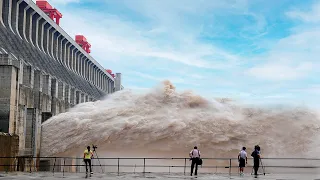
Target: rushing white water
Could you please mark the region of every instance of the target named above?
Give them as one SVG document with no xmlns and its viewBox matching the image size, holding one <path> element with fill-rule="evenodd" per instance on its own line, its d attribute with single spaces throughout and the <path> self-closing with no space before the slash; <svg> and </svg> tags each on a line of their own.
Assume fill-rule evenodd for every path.
<svg viewBox="0 0 320 180">
<path fill-rule="evenodd" d="M 319 150 L 318 138 L 320 123 L 318 112 L 305 108 L 266 108 L 246 107 L 237 105 L 231 101 L 208 100 L 190 92 L 178 93 L 169 81 L 165 81 L 162 85 L 145 94 L 136 94 L 126 90 L 115 93 L 100 101 L 81 104 L 67 112 L 53 117 L 44 123 L 42 129 L 41 156 L 66 155 L 80 155 L 87 145 L 97 144 L 100 155 L 117 156 L 171 156 L 187 156 L 189 151 L 196 145 L 201 149 L 203 156 L 210 157 L 234 157 L 242 146 L 246 146 L 249 152 L 258 143 L 262 148 L 264 157 L 292 156 L 316 156 L 315 152 Z"/>
</svg>

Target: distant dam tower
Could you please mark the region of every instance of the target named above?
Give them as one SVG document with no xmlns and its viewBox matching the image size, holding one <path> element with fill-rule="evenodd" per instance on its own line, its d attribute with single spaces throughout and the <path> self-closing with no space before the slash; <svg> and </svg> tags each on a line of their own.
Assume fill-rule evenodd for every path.
<svg viewBox="0 0 320 180">
<path fill-rule="evenodd" d="M 85 36 L 81 35 L 71 38 L 59 25 L 63 19 L 63 15 L 45 0 L 38 0 L 36 3 L 31 0 L 0 0 L 0 110 L 0 132 L 8 133 L 12 135 L 18 135 L 19 139 L 19 146 L 17 156 L 31 156 L 36 157 L 40 155 L 41 141 L 41 124 L 51 117 L 61 113 L 65 112 L 70 108 L 80 103 L 98 100 L 107 95 L 123 89 L 121 78 L 121 73 L 117 73 L 113 74 L 111 70 L 102 67 L 94 58 L 90 56 L 91 49 L 91 45 Z M 5 144 L 0 144 L 3 148 Z"/>
</svg>

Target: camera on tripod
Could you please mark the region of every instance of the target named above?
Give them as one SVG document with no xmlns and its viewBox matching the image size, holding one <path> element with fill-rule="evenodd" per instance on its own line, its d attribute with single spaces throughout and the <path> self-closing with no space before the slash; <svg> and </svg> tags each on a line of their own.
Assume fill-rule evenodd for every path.
<svg viewBox="0 0 320 180">
<path fill-rule="evenodd" d="M 92 145 L 93 149 L 93 151 L 96 151 L 94 150 L 98 148 L 97 145 Z"/>
</svg>

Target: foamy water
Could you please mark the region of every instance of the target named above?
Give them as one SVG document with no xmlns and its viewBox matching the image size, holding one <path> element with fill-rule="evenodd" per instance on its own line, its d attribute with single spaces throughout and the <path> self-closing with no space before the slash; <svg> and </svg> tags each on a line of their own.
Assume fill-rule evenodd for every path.
<svg viewBox="0 0 320 180">
<path fill-rule="evenodd" d="M 87 145 L 97 144 L 99 155 L 108 157 L 112 156 L 141 157 L 186 157 L 193 146 L 197 145 L 205 157 L 235 157 L 242 146 L 246 146 L 249 152 L 258 143 L 262 148 L 263 157 L 306 157 L 316 157 L 320 146 L 318 143 L 319 137 L 320 118 L 316 111 L 300 107 L 265 108 L 247 107 L 228 101 L 210 100 L 189 92 L 177 92 L 174 86 L 166 80 L 163 84 L 144 94 L 136 94 L 131 91 L 125 90 L 115 93 L 100 101 L 81 104 L 67 112 L 51 118 L 42 125 L 42 143 L 41 156 L 61 155 L 74 156 L 80 156 Z"/>
</svg>

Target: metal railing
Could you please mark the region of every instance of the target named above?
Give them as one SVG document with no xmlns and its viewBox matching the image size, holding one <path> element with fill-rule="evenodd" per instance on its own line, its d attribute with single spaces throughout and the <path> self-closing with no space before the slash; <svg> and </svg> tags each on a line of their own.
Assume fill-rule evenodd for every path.
<svg viewBox="0 0 320 180">
<path fill-rule="evenodd" d="M 171 173 L 190 174 L 190 163 L 189 158 L 98 158 L 100 159 L 94 158 L 92 161 L 92 167 L 94 172 L 101 173 Z M 28 157 L 0 157 L 0 171 L 42 172 L 63 173 L 80 173 L 85 172 L 85 165 L 82 158 L 68 157 Z M 259 173 L 284 173 L 288 172 L 293 173 L 317 173 L 320 167 L 320 159 L 298 158 L 262 158 Z M 197 168 L 200 173 L 225 174 L 234 174 L 239 172 L 238 163 L 238 158 L 202 158 L 203 164 Z M 248 159 L 248 163 L 245 169 L 245 173 L 252 173 L 252 159 Z"/>
</svg>

